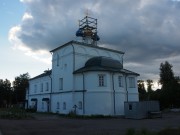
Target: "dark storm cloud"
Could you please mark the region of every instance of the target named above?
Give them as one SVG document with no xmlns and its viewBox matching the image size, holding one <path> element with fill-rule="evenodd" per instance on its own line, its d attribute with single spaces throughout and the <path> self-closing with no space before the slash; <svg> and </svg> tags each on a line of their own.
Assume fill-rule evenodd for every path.
<svg viewBox="0 0 180 135">
<path fill-rule="evenodd" d="M 68 41 L 75 39 L 75 33 L 78 28 L 78 22 L 77 20 L 82 18 L 86 9 L 89 9 L 91 17 L 98 18 L 98 33 L 101 39 L 99 45 L 103 44 L 108 47 L 112 46 L 126 52 L 125 60 L 129 63 L 136 63 L 142 66 L 126 65 L 128 67 L 139 70 L 139 68 L 147 68 L 144 72 L 148 72 L 157 75 L 158 69 L 153 69 L 150 65 L 159 65 L 160 59 L 165 60 L 173 57 L 178 58 L 180 50 L 179 44 L 180 42 L 180 2 L 176 1 L 168 0 L 107 0 L 78 0 L 74 1 L 68 0 L 24 0 L 24 3 L 27 7 L 27 11 L 32 17 L 32 19 L 24 19 L 20 25 L 21 30 L 18 34 L 18 38 L 27 46 L 34 50 L 41 49 L 45 49 L 50 50 Z M 180 64 L 175 66 L 180 67 Z"/>
</svg>

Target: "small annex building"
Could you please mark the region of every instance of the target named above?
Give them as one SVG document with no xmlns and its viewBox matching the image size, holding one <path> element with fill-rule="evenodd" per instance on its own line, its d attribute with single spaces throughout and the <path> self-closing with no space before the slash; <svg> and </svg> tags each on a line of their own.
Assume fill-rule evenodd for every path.
<svg viewBox="0 0 180 135">
<path fill-rule="evenodd" d="M 139 97 L 137 85 L 137 76 L 140 75 L 136 73 L 123 68 L 123 60 L 124 52 L 103 47 L 99 47 L 96 42 L 100 39 L 97 33 L 97 19 L 96 19 L 87 16 L 80 21 L 79 29 L 76 34 L 76 36 L 82 38 L 82 41 L 71 41 L 54 49 L 50 51 L 52 54 L 52 70 L 48 70 L 38 76 L 34 77 L 29 80 L 29 88 L 26 94 L 26 108 L 35 108 L 39 112 L 51 112 L 63 114 L 67 114 L 72 111 L 74 111 L 80 115 L 124 115 L 124 102 L 133 101 L 139 101 Z"/>
</svg>

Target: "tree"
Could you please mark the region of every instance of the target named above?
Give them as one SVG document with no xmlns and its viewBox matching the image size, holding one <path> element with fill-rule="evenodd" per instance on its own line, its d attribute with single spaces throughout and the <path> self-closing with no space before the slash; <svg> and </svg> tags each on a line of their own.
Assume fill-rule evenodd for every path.
<svg viewBox="0 0 180 135">
<path fill-rule="evenodd" d="M 144 82 L 143 80 L 138 80 L 138 85 L 139 99 L 140 101 L 145 100 L 146 100 L 146 92 Z"/>
<path fill-rule="evenodd" d="M 147 81 L 146 79 L 147 85 L 147 92 L 148 100 L 152 100 L 152 96 L 153 92 L 152 88 L 153 84 L 153 80 L 148 79 Z"/>
<path fill-rule="evenodd" d="M 172 68 L 173 66 L 166 61 L 164 62 L 166 63 L 161 63 L 160 66 L 160 80 L 159 81 L 161 85 L 162 83 L 162 88 L 167 87 L 165 86 L 170 85 L 170 83 L 172 83 L 175 79 L 174 74 Z"/>
<path fill-rule="evenodd" d="M 159 82 L 162 84 L 161 93 L 161 104 L 165 107 L 167 107 L 178 106 L 179 102 L 178 101 L 180 93 L 180 86 L 178 82 L 178 80 L 174 75 L 172 68 L 173 66 L 166 61 L 165 63 L 161 63 L 160 66 L 160 78 Z"/>
<path fill-rule="evenodd" d="M 3 107 L 7 107 L 7 105 L 10 105 L 12 100 L 12 93 L 11 82 L 10 81 L 6 79 L 4 80 L 0 79 L 0 106 Z"/>
<path fill-rule="evenodd" d="M 29 84 L 28 82 L 30 77 L 28 73 L 24 73 L 26 74 L 23 74 L 19 76 L 15 77 L 15 81 L 13 81 L 14 98 L 14 102 L 17 104 L 18 103 L 23 103 L 25 100 L 26 89 L 28 88 Z"/>
<path fill-rule="evenodd" d="M 147 81 L 146 79 L 147 85 L 147 90 L 148 92 L 152 91 L 153 81 L 153 80 L 148 79 Z"/>
</svg>

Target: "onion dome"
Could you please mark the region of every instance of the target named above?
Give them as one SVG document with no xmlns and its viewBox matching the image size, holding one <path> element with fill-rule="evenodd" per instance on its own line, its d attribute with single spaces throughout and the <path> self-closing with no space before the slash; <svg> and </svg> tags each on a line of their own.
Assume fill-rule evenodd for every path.
<svg viewBox="0 0 180 135">
<path fill-rule="evenodd" d="M 93 37 L 92 36 L 93 34 L 92 30 L 88 29 L 85 29 L 84 31 L 84 35 L 87 36 Z"/>
<path fill-rule="evenodd" d="M 76 33 L 76 36 L 79 37 L 83 37 L 84 36 L 83 31 L 83 29 L 81 28 L 79 28 Z"/>
<path fill-rule="evenodd" d="M 100 39 L 100 37 L 96 34 L 98 33 L 94 33 L 92 37 L 93 40 L 95 41 L 99 41 Z"/>
</svg>

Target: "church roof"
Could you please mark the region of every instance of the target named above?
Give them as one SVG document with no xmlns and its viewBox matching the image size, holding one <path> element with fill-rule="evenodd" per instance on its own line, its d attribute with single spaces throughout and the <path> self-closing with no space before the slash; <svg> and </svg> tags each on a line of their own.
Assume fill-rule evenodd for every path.
<svg viewBox="0 0 180 135">
<path fill-rule="evenodd" d="M 82 43 L 84 42 L 72 41 L 74 40 L 71 41 L 66 43 L 50 51 L 51 53 L 55 52 L 55 51 L 60 49 L 68 45 L 72 45 L 75 44 L 83 46 L 95 48 L 109 51 L 114 52 L 121 53 L 119 54 L 124 54 L 124 52 L 112 49 L 102 47 L 96 46 L 92 44 Z"/>
<path fill-rule="evenodd" d="M 85 64 L 85 66 L 73 72 L 75 73 L 73 74 L 80 73 L 91 71 L 101 71 L 116 72 L 127 74 L 135 75 L 139 76 L 139 74 L 128 70 L 127 69 L 123 69 L 123 67 L 121 63 L 117 60 L 112 59 L 108 57 L 98 56 L 100 57 L 94 57 L 89 59 Z"/>
<path fill-rule="evenodd" d="M 43 73 L 28 80 L 33 80 L 39 78 L 51 75 L 52 70 L 48 70 Z"/>
<path fill-rule="evenodd" d="M 112 59 L 108 57 L 100 56 L 96 56 L 98 57 L 94 57 L 90 59 L 85 63 L 85 67 L 90 67 L 95 66 L 106 67 L 111 68 L 122 69 L 122 64 L 117 60 Z"/>
</svg>

